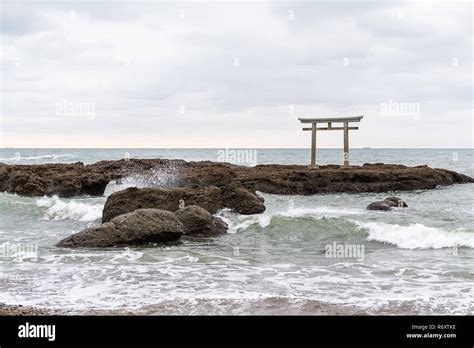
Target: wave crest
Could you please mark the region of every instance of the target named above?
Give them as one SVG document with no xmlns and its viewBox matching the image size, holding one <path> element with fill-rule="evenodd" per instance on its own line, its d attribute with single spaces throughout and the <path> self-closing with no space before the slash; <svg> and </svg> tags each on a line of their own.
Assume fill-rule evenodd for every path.
<svg viewBox="0 0 474 348">
<path fill-rule="evenodd" d="M 103 203 L 93 203 L 75 200 L 63 200 L 55 196 L 51 197 L 43 197 L 36 200 L 36 205 L 41 208 L 46 208 L 45 214 L 45 218 L 49 220 L 58 220 L 69 219 L 86 222 L 98 220 L 102 217 Z"/>
<path fill-rule="evenodd" d="M 394 224 L 388 224 L 380 222 L 367 222 L 363 223 L 354 221 L 361 228 L 368 230 L 369 236 L 366 238 L 370 241 L 375 241 L 389 243 L 405 249 L 435 249 L 461 247 L 465 247 L 474 248 L 474 233 L 461 229 L 453 231 L 448 231 L 438 228 L 426 226 L 418 223 L 405 226 Z"/>
</svg>

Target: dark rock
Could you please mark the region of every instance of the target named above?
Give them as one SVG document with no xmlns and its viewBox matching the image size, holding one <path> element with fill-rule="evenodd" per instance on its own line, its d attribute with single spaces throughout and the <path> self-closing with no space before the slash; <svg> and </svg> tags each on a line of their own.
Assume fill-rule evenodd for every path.
<svg viewBox="0 0 474 348">
<path fill-rule="evenodd" d="M 21 195 L 28 196 L 57 195 L 61 197 L 70 197 L 83 194 L 98 195 L 102 195 L 110 179 L 108 174 L 100 171 L 96 172 L 87 168 L 81 163 L 75 163 L 73 164 L 56 164 L 34 165 L 8 165 L 0 164 L 0 191 L 4 191 Z"/>
<path fill-rule="evenodd" d="M 156 209 L 139 209 L 129 213 L 118 216 L 108 222 L 96 227 L 88 228 L 80 232 L 70 236 L 58 242 L 56 246 L 61 247 L 106 247 L 136 245 L 141 245 L 151 243 L 161 243 L 175 241 L 179 239 L 185 232 L 185 227 L 172 212 Z"/>
<path fill-rule="evenodd" d="M 392 196 L 385 199 L 384 202 L 391 207 L 408 207 L 407 203 L 402 200 L 401 198 L 393 196 Z"/>
<path fill-rule="evenodd" d="M 474 183 L 474 178 L 448 170 L 431 168 L 426 166 L 408 167 L 401 165 L 377 163 L 345 168 L 332 165 L 319 167 L 316 171 L 300 165 L 260 165 L 253 167 L 239 166 L 225 163 L 203 162 L 188 162 L 181 160 L 143 159 L 130 159 L 115 161 L 103 161 L 88 165 L 78 164 L 11 165 L 0 164 L 0 191 L 4 191 L 29 196 L 55 195 L 69 197 L 83 194 L 94 195 L 102 195 L 109 181 L 131 176 L 151 177 L 148 187 L 165 186 L 169 187 L 216 186 L 224 192 L 229 184 L 240 185 L 251 194 L 258 192 L 274 194 L 308 195 L 324 193 L 351 192 L 385 192 L 401 190 L 410 190 L 433 189 L 439 186 L 467 183 Z M 158 185 L 154 185 L 154 178 L 163 176 L 171 178 Z"/>
<path fill-rule="evenodd" d="M 233 211 L 237 213 L 246 215 L 253 214 L 259 214 L 263 213 L 266 209 L 263 198 L 251 192 L 243 187 L 240 183 L 234 182 L 225 188 L 223 194 L 223 198 L 225 207 L 229 208 Z"/>
<path fill-rule="evenodd" d="M 198 187 L 184 188 L 180 187 L 172 188 L 130 188 L 113 193 L 108 197 L 103 210 L 102 222 L 106 222 L 119 215 L 143 208 L 149 208 L 160 209 L 174 212 L 180 208 L 180 203 L 187 205 L 198 205 L 205 209 L 213 214 L 223 208 L 223 203 L 221 191 L 218 187 L 212 186 L 208 187 Z"/>
<path fill-rule="evenodd" d="M 177 217 L 186 228 L 185 235 L 192 236 L 206 237 L 219 235 L 227 233 L 228 225 L 219 218 L 213 216 L 206 210 L 201 207 L 195 205 L 191 205 L 174 212 Z"/>
<path fill-rule="evenodd" d="M 367 210 L 372 210 L 387 211 L 392 209 L 391 206 L 384 201 L 379 201 L 371 203 L 367 206 Z"/>
<path fill-rule="evenodd" d="M 259 197 L 239 185 L 230 185 L 223 193 L 221 189 L 215 186 L 202 187 L 198 186 L 190 187 L 158 188 L 131 188 L 113 193 L 108 197 L 103 210 L 102 218 L 102 222 L 107 222 L 116 216 L 142 208 L 152 208 L 166 210 L 174 212 L 180 208 L 180 206 L 197 205 L 214 214 L 218 211 L 224 208 L 229 208 L 233 211 L 242 214 L 256 214 L 264 211 L 265 207 Z"/>
</svg>

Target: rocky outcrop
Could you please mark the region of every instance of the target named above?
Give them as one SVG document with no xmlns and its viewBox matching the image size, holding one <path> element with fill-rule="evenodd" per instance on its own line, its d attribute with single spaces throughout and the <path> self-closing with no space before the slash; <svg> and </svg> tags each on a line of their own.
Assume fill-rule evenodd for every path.
<svg viewBox="0 0 474 348">
<path fill-rule="evenodd" d="M 132 159 L 115 161 L 102 161 L 86 166 L 79 162 L 70 164 L 18 165 L 0 164 L 0 190 L 27 196 L 57 195 L 67 197 L 84 194 L 89 195 L 102 195 L 109 181 L 131 176 L 140 176 L 148 187 L 163 186 L 167 187 L 214 186 L 224 189 L 231 184 L 240 185 L 250 192 L 261 192 L 274 194 L 303 195 L 344 192 L 352 193 L 365 192 L 384 192 L 409 190 L 432 189 L 441 186 L 474 182 L 473 178 L 449 170 L 432 168 L 425 166 L 410 167 L 378 163 L 346 167 L 334 165 L 321 166 L 317 169 L 310 169 L 306 166 L 290 165 L 260 165 L 253 167 L 238 166 L 224 163 L 204 162 L 189 162 L 178 160 L 149 159 L 149 160 Z"/>
<path fill-rule="evenodd" d="M 186 228 L 185 235 L 189 236 L 204 237 L 208 237 L 215 236 L 227 233 L 228 225 L 223 221 L 220 218 L 212 216 L 208 211 L 198 206 L 192 205 L 181 209 L 175 212 L 175 214 L 180 221 Z"/>
<path fill-rule="evenodd" d="M 88 228 L 80 232 L 66 238 L 57 243 L 57 247 L 90 247 L 88 248 L 140 245 L 152 243 L 162 243 L 176 241 L 185 233 L 185 227 L 179 220 L 174 213 L 167 211 L 155 209 L 139 209 L 129 213 L 118 216 L 108 222 L 96 227 Z"/>
<path fill-rule="evenodd" d="M 199 186 L 189 187 L 159 188 L 130 188 L 113 193 L 108 197 L 103 210 L 102 222 L 106 222 L 119 215 L 143 208 L 150 208 L 166 210 L 174 212 L 182 207 L 190 205 L 198 205 L 213 214 L 224 208 L 229 208 L 237 213 L 246 214 L 254 214 L 263 212 L 265 207 L 260 199 L 254 194 L 239 186 L 238 187 L 230 185 L 223 193 L 222 189 L 215 186 L 203 187 Z"/>
<path fill-rule="evenodd" d="M 63 197 L 70 197 L 80 195 L 102 195 L 107 185 L 111 179 L 109 175 L 101 171 L 94 171 L 84 166 L 81 162 L 70 164 L 24 165 L 26 166 L 16 165 L 11 166 L 0 164 L 0 190 L 27 196 L 57 195 Z"/>
</svg>

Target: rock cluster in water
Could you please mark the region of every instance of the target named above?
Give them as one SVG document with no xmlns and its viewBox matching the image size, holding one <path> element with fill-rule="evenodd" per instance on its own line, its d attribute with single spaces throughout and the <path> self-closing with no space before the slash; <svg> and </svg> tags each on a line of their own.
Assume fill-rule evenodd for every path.
<svg viewBox="0 0 474 348">
<path fill-rule="evenodd" d="M 108 247 L 130 245 L 139 245 L 144 244 L 170 242 L 178 240 L 185 233 L 185 227 L 176 216 L 174 213 L 168 211 L 156 209 L 138 209 L 132 212 L 115 217 L 114 219 L 97 227 L 88 228 L 80 232 L 66 238 L 57 243 L 57 247 Z"/>
<path fill-rule="evenodd" d="M 165 243 L 177 241 L 184 235 L 195 237 L 210 237 L 227 233 L 227 224 L 219 218 L 213 216 L 206 210 L 198 206 L 192 205 L 178 210 L 174 213 L 166 210 L 149 208 L 145 209 L 137 209 L 131 212 L 119 215 L 97 227 L 92 227 L 70 236 L 58 242 L 56 246 L 61 247 L 108 247 L 151 244 L 158 243 Z"/>
</svg>

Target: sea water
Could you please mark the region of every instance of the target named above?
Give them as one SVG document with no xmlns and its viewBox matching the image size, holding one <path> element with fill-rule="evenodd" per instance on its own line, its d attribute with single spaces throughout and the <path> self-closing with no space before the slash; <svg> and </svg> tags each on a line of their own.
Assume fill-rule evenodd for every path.
<svg viewBox="0 0 474 348">
<path fill-rule="evenodd" d="M 474 184 L 458 185 L 409 192 L 284 196 L 264 194 L 267 210 L 261 215 L 243 216 L 224 210 L 217 214 L 229 224 L 229 233 L 220 237 L 205 239 L 183 238 L 179 243 L 141 247 L 96 249 L 63 249 L 53 246 L 60 240 L 87 227 L 100 224 L 101 214 L 107 195 L 128 186 L 149 186 L 150 182 L 133 176 L 120 184 L 110 183 L 103 197 L 24 197 L 0 192 L 0 303 L 32 305 L 75 313 L 140 311 L 156 314 L 311 314 L 325 313 L 448 314 L 474 314 Z M 11 164 L 65 163 L 81 161 L 86 164 L 104 160 L 131 158 L 178 158 L 190 161 L 209 160 L 218 161 L 223 149 L 0 149 L 0 162 Z M 425 164 L 474 176 L 474 151 L 470 149 L 352 149 L 351 164 L 359 165 L 369 162 L 397 163 L 411 166 Z M 252 152 L 252 163 L 237 163 L 244 165 L 267 164 L 307 164 L 309 157 L 308 149 L 244 149 Z M 402 197 L 410 207 L 386 212 L 368 211 L 364 208 L 371 202 L 386 198 L 390 193 Z M 317 161 L 322 164 L 341 164 L 343 156 L 340 149 L 320 149 Z M 155 171 L 152 186 L 165 185 L 176 172 L 164 169 Z"/>
</svg>

